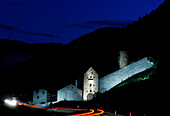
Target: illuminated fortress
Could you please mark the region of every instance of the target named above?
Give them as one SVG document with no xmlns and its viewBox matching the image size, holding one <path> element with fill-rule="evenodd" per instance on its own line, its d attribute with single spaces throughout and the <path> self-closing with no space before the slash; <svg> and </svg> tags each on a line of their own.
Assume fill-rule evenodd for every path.
<svg viewBox="0 0 170 116">
<path fill-rule="evenodd" d="M 75 86 L 71 84 L 57 91 L 57 100 L 53 103 L 56 103 L 60 101 L 83 101 L 92 100 L 95 96 L 97 92 L 102 93 L 104 93 L 129 78 L 136 74 L 144 71 L 151 68 L 153 66 L 153 62 L 149 61 L 147 57 L 145 57 L 138 61 L 130 64 L 128 66 L 128 57 L 127 52 L 123 51 L 120 51 L 120 56 L 118 57 L 119 65 L 120 69 L 99 79 L 97 73 L 91 66 L 84 75 L 83 90 L 77 88 L 77 84 L 75 84 Z M 33 103 L 36 104 L 42 104 L 42 102 L 48 104 L 47 101 L 47 96 L 48 94 L 46 90 L 39 90 L 38 92 L 34 91 L 33 94 Z"/>
</svg>

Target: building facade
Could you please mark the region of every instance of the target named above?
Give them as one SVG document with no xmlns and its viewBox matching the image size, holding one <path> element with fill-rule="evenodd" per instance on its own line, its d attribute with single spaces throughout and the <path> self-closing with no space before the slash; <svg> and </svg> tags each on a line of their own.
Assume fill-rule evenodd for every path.
<svg viewBox="0 0 170 116">
<path fill-rule="evenodd" d="M 82 90 L 71 84 L 67 86 L 59 90 L 58 89 L 57 96 L 57 102 L 62 101 L 82 101 Z"/>
<path fill-rule="evenodd" d="M 83 99 L 84 101 L 93 99 L 93 98 L 98 91 L 98 75 L 95 70 L 91 67 L 90 67 L 88 71 L 84 74 L 84 78 L 83 89 Z"/>
<path fill-rule="evenodd" d="M 33 104 L 40 104 L 47 103 L 47 91 L 43 89 L 41 89 L 37 91 L 33 91 Z"/>
</svg>

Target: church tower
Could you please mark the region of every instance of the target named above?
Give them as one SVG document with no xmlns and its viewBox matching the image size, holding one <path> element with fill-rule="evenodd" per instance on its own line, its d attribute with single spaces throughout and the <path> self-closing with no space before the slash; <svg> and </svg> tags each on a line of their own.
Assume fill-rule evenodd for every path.
<svg viewBox="0 0 170 116">
<path fill-rule="evenodd" d="M 98 90 L 98 75 L 95 70 L 91 67 L 90 67 L 88 71 L 84 74 L 84 78 L 83 91 L 83 99 L 84 101 L 91 100 L 94 98 L 96 92 L 97 94 Z"/>
<path fill-rule="evenodd" d="M 127 51 L 121 51 L 119 52 L 120 56 L 118 57 L 119 67 L 120 69 L 126 67 L 128 64 L 128 55 Z"/>
</svg>

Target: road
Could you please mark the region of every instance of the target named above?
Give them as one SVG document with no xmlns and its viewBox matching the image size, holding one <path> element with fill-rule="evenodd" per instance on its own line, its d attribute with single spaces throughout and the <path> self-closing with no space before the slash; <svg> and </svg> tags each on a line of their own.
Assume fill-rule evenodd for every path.
<svg viewBox="0 0 170 116">
<path fill-rule="evenodd" d="M 90 109 L 90 112 L 81 113 L 77 114 L 67 115 L 68 116 L 98 116 L 104 113 L 104 111 L 100 109 L 98 109 L 95 111 L 94 109 Z"/>
<path fill-rule="evenodd" d="M 17 101 L 16 101 L 18 105 L 20 105 L 32 108 L 42 109 L 50 111 L 61 112 L 61 111 L 64 112 L 72 111 L 77 113 L 73 114 L 65 115 L 67 116 L 83 116 L 81 115 L 86 116 L 98 116 L 104 113 L 104 111 L 100 109 L 95 110 L 93 109 L 84 109 L 70 108 L 57 108 L 59 107 L 55 108 L 51 108 L 47 107 L 36 106 L 24 103 Z"/>
</svg>

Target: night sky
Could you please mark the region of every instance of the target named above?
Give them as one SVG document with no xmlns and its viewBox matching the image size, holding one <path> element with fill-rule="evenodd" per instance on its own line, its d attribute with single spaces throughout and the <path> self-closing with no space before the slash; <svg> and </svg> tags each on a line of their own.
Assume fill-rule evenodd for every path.
<svg viewBox="0 0 170 116">
<path fill-rule="evenodd" d="M 137 20 L 139 16 L 143 16 L 147 13 L 151 12 L 152 10 L 157 8 L 164 0 L 0 0 L 0 39 L 7 39 L 24 41 L 30 43 L 48 43 L 50 42 L 66 44 L 75 39 L 79 37 L 96 29 L 103 27 L 120 27 L 124 26 L 132 21 Z"/>
</svg>

